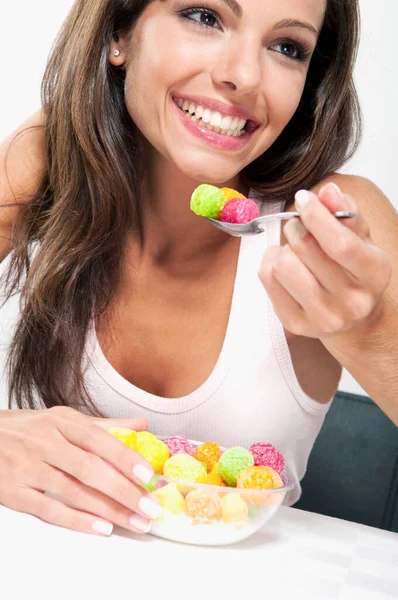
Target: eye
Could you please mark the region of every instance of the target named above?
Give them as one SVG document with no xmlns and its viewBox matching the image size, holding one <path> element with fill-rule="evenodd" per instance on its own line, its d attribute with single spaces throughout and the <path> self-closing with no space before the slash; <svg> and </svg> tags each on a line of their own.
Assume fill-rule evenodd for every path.
<svg viewBox="0 0 398 600">
<path fill-rule="evenodd" d="M 219 17 L 216 12 L 210 9 L 203 7 L 193 7 L 178 12 L 181 17 L 185 19 L 193 22 L 198 25 L 207 27 L 214 28 L 214 25 L 219 25 Z"/>
<path fill-rule="evenodd" d="M 274 45 L 271 47 L 272 49 L 279 48 L 281 49 L 275 51 L 293 60 L 300 62 L 305 62 L 309 57 L 311 55 L 310 48 L 306 45 L 299 42 L 284 41 Z"/>
</svg>

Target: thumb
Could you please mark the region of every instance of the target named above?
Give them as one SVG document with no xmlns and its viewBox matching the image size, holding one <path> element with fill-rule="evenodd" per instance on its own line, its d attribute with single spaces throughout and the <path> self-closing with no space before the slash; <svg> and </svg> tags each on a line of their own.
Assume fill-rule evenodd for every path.
<svg viewBox="0 0 398 600">
<path fill-rule="evenodd" d="M 360 213 L 357 204 L 351 196 L 342 192 L 338 186 L 333 182 L 330 182 L 322 187 L 318 193 L 318 197 L 322 204 L 332 213 L 339 211 L 348 211 L 353 213 L 357 216 L 342 221 L 345 226 L 362 238 L 369 238 L 369 228 L 366 222 Z"/>
</svg>

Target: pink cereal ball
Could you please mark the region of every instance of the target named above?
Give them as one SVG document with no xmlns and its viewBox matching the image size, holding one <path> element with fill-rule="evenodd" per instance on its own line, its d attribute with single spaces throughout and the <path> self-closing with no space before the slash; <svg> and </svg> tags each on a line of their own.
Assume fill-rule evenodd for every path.
<svg viewBox="0 0 398 600">
<path fill-rule="evenodd" d="M 171 456 L 178 454 L 187 454 L 192 455 L 194 452 L 194 448 L 190 443 L 184 436 L 176 434 L 168 437 L 164 441 L 169 450 Z"/>
<path fill-rule="evenodd" d="M 260 212 L 256 203 L 252 200 L 248 198 L 234 198 L 226 202 L 221 212 L 220 220 L 224 222 L 240 224 L 247 223 L 260 216 Z"/>
<path fill-rule="evenodd" d="M 249 449 L 253 456 L 255 466 L 263 466 L 270 467 L 280 475 L 282 474 L 285 468 L 285 461 L 283 456 L 272 444 L 268 443 L 253 443 Z"/>
</svg>

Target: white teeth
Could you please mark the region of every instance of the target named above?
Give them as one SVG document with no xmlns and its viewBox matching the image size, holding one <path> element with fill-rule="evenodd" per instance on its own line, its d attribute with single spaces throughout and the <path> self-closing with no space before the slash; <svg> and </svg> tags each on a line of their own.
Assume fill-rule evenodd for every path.
<svg viewBox="0 0 398 600">
<path fill-rule="evenodd" d="M 196 108 L 195 116 L 196 114 L 197 119 L 199 119 L 203 117 L 204 112 L 204 108 L 200 105 Z"/>
<path fill-rule="evenodd" d="M 236 117 L 232 120 L 231 126 L 230 124 L 230 129 L 234 131 L 235 130 L 239 127 L 238 126 L 239 119 L 240 118 Z"/>
<path fill-rule="evenodd" d="M 222 119 L 221 125 L 220 125 L 222 129 L 226 129 L 227 130 L 231 128 L 232 118 L 229 116 L 227 116 Z"/>
<path fill-rule="evenodd" d="M 182 111 L 193 121 L 200 124 L 217 133 L 228 136 L 237 137 L 245 134 L 244 128 L 247 122 L 247 121 L 238 117 L 224 116 L 218 111 L 213 111 L 200 105 L 197 106 L 192 102 L 179 98 L 176 102 Z"/>
<path fill-rule="evenodd" d="M 211 114 L 210 124 L 214 127 L 220 127 L 222 121 L 222 117 L 221 113 L 216 111 Z"/>
<path fill-rule="evenodd" d="M 210 123 L 211 115 L 211 111 L 209 109 L 205 109 L 202 118 L 203 122 L 208 123 Z"/>
</svg>

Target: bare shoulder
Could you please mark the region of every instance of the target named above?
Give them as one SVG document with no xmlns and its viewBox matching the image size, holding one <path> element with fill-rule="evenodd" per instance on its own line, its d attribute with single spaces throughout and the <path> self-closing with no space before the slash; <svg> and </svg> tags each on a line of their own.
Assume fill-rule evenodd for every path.
<svg viewBox="0 0 398 600">
<path fill-rule="evenodd" d="M 22 202 L 25 196 L 37 192 L 37 186 L 40 182 L 45 172 L 44 139 L 44 118 L 41 110 L 36 112 L 0 143 L 0 205 L 8 204 L 15 201 L 15 196 L 19 196 Z"/>
<path fill-rule="evenodd" d="M 11 235 L 13 226 L 18 216 L 18 209 L 12 206 L 16 203 L 28 202 L 39 190 L 45 178 L 46 171 L 45 160 L 45 145 L 44 118 L 41 110 L 36 112 L 0 143 L 0 261 L 11 248 Z"/>
<path fill-rule="evenodd" d="M 331 181 L 337 184 L 343 192 L 349 195 L 353 198 L 362 214 L 368 223 L 371 231 L 373 242 L 378 243 L 373 234 L 378 237 L 380 234 L 384 235 L 390 231 L 394 233 L 396 243 L 398 244 L 397 230 L 398 226 L 398 213 L 392 204 L 380 188 L 374 183 L 367 178 L 355 175 L 336 174 L 324 180 L 314 187 L 312 191 L 316 193 L 327 183 Z"/>
</svg>

